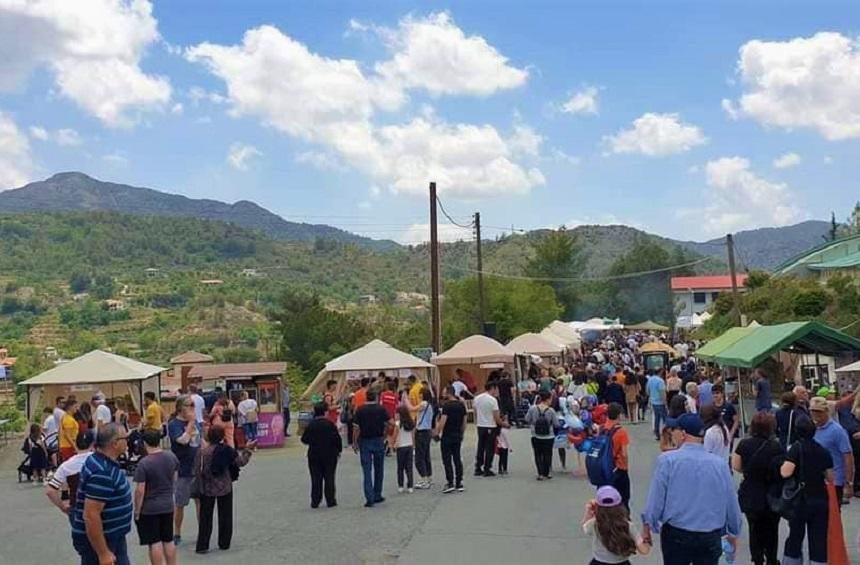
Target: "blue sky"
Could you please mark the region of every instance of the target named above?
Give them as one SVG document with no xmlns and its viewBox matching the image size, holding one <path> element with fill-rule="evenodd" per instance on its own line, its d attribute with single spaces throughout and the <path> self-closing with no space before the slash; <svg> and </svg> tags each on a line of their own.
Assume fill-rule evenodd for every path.
<svg viewBox="0 0 860 565">
<path fill-rule="evenodd" d="M 860 172 L 860 8 L 849 2 L 449 2 L 164 2 L 93 0 L 85 4 L 44 0 L 24 6 L 0 0 L 0 52 L 11 53 L 8 64 L 0 65 L 0 190 L 66 170 L 80 170 L 99 178 L 221 201 L 253 200 L 291 220 L 333 224 L 371 237 L 415 241 L 426 237 L 427 182 L 437 180 L 445 207 L 458 219 L 479 210 L 490 238 L 506 227 L 529 228 L 586 223 L 625 223 L 665 236 L 700 240 L 743 229 L 846 216 L 860 194 L 854 182 Z M 445 227 L 445 237 L 462 236 L 455 228 Z"/>
</svg>

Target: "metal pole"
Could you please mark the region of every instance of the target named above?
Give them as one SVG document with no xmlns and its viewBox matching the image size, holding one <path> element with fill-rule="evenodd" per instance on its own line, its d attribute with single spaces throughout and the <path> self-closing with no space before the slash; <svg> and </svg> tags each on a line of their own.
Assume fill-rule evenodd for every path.
<svg viewBox="0 0 860 565">
<path fill-rule="evenodd" d="M 441 328 L 439 276 L 439 256 L 437 226 L 437 209 L 436 186 L 436 182 L 430 182 L 429 188 L 430 198 L 430 237 L 431 273 L 431 342 L 434 353 L 441 353 Z"/>
<path fill-rule="evenodd" d="M 477 277 L 478 287 L 479 309 L 480 332 L 484 335 L 485 321 L 485 298 L 482 265 L 482 246 L 481 235 L 480 212 L 474 213 L 474 219 L 476 235 L 477 249 Z"/>
<path fill-rule="evenodd" d="M 734 251 L 733 236 L 729 233 L 726 237 L 726 241 L 731 282 L 733 305 L 733 316 L 736 326 L 741 327 L 741 317 L 737 285 L 737 280 Z"/>
</svg>

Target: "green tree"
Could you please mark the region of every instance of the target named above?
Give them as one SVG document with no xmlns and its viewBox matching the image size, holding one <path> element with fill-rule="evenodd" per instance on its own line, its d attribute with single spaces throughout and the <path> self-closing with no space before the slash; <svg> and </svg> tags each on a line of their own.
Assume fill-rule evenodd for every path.
<svg viewBox="0 0 860 565">
<path fill-rule="evenodd" d="M 251 347 L 234 347 L 216 351 L 215 356 L 223 363 L 250 363 L 260 361 L 261 355 L 259 351 Z"/>
<path fill-rule="evenodd" d="M 113 296 L 115 289 L 115 284 L 113 278 L 108 275 L 102 274 L 95 277 L 92 287 L 92 292 L 95 297 L 101 300 L 105 300 L 109 299 Z"/>
<path fill-rule="evenodd" d="M 76 294 L 83 293 L 89 288 L 91 282 L 91 278 L 88 274 L 77 272 L 71 275 L 69 279 L 69 286 L 71 291 Z"/>
<path fill-rule="evenodd" d="M 495 322 L 497 339 L 502 342 L 506 342 L 520 334 L 531 331 L 538 331 L 560 316 L 562 309 L 551 286 L 529 281 L 491 278 L 485 280 L 487 295 L 487 319 Z M 480 332 L 477 305 L 478 288 L 476 278 L 472 277 L 446 284 L 443 306 L 443 340 L 447 347 L 465 337 Z"/>
<path fill-rule="evenodd" d="M 576 236 L 570 233 L 563 226 L 558 230 L 548 232 L 532 244 L 532 256 L 527 264 L 525 274 L 530 277 L 552 279 L 578 278 L 582 276 L 587 258 L 584 247 L 578 240 Z M 563 316 L 568 317 L 573 317 L 577 304 L 577 285 L 572 281 L 555 280 L 547 282 L 555 291 L 557 297 L 563 307 Z"/>
</svg>

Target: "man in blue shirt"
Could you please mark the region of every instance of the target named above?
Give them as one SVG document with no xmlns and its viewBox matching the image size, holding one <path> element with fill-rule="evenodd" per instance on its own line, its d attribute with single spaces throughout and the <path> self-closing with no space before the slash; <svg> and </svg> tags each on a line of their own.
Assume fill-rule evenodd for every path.
<svg viewBox="0 0 860 565">
<path fill-rule="evenodd" d="M 72 533 L 73 545 L 81 557 L 81 565 L 99 565 L 103 563 L 114 563 L 118 565 L 126 565 L 130 563 L 127 550 L 126 537 L 131 528 L 133 509 L 131 491 L 125 473 L 116 462 L 117 457 L 127 451 L 127 436 L 124 429 L 117 424 L 110 423 L 101 428 L 95 439 L 96 452 L 87 458 L 80 473 L 80 479 L 72 521 Z"/>
<path fill-rule="evenodd" d="M 666 396 L 666 384 L 662 377 L 658 374 L 649 374 L 646 388 L 649 400 L 653 410 L 654 420 L 654 433 L 657 440 L 660 440 L 661 423 L 665 420 L 667 415 Z"/>
<path fill-rule="evenodd" d="M 756 412 L 772 412 L 771 384 L 761 369 L 756 369 L 755 372 L 756 377 L 755 384 L 756 398 L 755 402 Z"/>
<path fill-rule="evenodd" d="M 699 409 L 714 403 L 713 392 L 713 385 L 706 376 L 698 386 L 699 395 L 698 404 Z"/>
<path fill-rule="evenodd" d="M 814 438 L 817 443 L 829 451 L 833 460 L 834 482 L 839 502 L 843 501 L 843 494 L 849 498 L 853 495 L 853 485 L 855 472 L 852 446 L 848 435 L 844 428 L 834 420 L 830 418 L 830 414 L 827 400 L 822 397 L 813 397 L 810 401 L 810 414 L 817 428 Z"/>
<path fill-rule="evenodd" d="M 722 535 L 727 534 L 732 545 L 741 531 L 742 519 L 734 483 L 725 460 L 703 450 L 704 423 L 697 414 L 685 414 L 678 418 L 667 420 L 667 426 L 680 429 L 685 436 L 681 448 L 663 453 L 658 458 L 642 518 L 643 524 L 642 536 L 645 543 L 652 544 L 652 532 L 660 533 L 664 563 L 675 565 L 717 565 L 722 554 Z"/>
</svg>

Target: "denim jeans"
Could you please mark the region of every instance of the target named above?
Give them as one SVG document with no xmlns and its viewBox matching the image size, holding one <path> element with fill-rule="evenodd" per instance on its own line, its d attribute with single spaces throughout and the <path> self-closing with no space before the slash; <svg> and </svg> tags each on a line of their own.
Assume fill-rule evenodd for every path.
<svg viewBox="0 0 860 565">
<path fill-rule="evenodd" d="M 363 488 L 367 504 L 374 504 L 382 498 L 382 491 L 384 475 L 384 462 L 385 456 L 384 439 L 381 437 L 377 438 L 361 438 L 359 442 L 360 459 L 363 473 Z"/>
<path fill-rule="evenodd" d="M 99 565 L 99 558 L 95 551 L 85 536 L 73 536 L 73 545 L 81 559 L 81 565 Z M 106 538 L 107 547 L 113 553 L 116 558 L 116 565 L 130 565 L 130 561 L 128 555 L 126 540 L 125 536 L 114 537 Z"/>
<path fill-rule="evenodd" d="M 243 424 L 243 426 L 246 442 L 250 442 L 256 440 L 257 436 L 257 422 L 250 422 Z"/>
<path fill-rule="evenodd" d="M 667 416 L 667 409 L 665 405 L 653 404 L 652 405 L 654 416 L 654 431 L 655 435 L 658 440 L 660 439 L 661 425 L 665 420 Z"/>
<path fill-rule="evenodd" d="M 441 452 L 446 479 L 446 485 L 462 486 L 463 480 L 463 464 L 461 456 L 461 452 L 462 438 L 456 438 L 454 439 L 443 437 L 441 441 Z"/>
<path fill-rule="evenodd" d="M 722 533 L 718 530 L 711 532 L 692 532 L 664 524 L 661 530 L 661 547 L 664 565 L 717 565 L 722 555 Z"/>
</svg>

